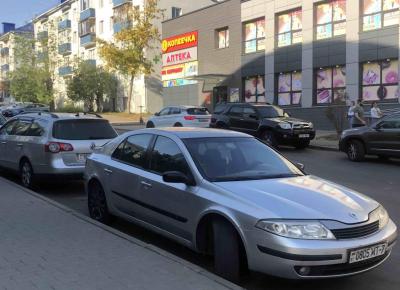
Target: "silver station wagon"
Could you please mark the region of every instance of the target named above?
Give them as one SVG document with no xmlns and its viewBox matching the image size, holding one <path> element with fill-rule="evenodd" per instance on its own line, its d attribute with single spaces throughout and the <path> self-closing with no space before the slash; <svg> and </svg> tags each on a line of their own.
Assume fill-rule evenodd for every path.
<svg viewBox="0 0 400 290">
<path fill-rule="evenodd" d="M 377 202 L 359 193 L 341 186 L 304 173 L 301 166 L 293 164 L 265 144 L 246 134 L 222 130 L 181 128 L 147 129 L 123 134 L 92 154 L 88 159 L 85 175 L 89 211 L 92 218 L 107 224 L 112 216 L 119 216 L 166 236 L 201 253 L 214 255 L 215 273 L 234 281 L 238 280 L 242 271 L 248 269 L 286 278 L 303 279 L 340 277 L 357 274 L 370 270 L 384 262 L 389 257 L 397 236 L 397 228 L 384 208 Z"/>
<path fill-rule="evenodd" d="M 0 130 L 0 167 L 15 171 L 20 173 L 22 184 L 26 187 L 32 187 L 38 178 L 47 176 L 78 177 L 83 176 L 87 156 L 90 155 L 95 147 L 103 145 L 118 135 L 107 120 L 102 119 L 95 115 L 83 114 L 52 114 L 44 112 L 39 112 L 19 115 L 9 120 Z"/>
</svg>

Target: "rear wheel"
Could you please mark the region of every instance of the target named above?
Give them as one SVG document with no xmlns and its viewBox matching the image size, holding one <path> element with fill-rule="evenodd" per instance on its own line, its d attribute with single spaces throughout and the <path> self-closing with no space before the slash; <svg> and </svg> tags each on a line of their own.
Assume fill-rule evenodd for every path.
<svg viewBox="0 0 400 290">
<path fill-rule="evenodd" d="M 21 182 L 24 187 L 32 189 L 34 187 L 35 181 L 35 177 L 32 166 L 31 165 L 29 161 L 25 159 L 24 161 L 23 159 L 20 165 L 20 174 Z"/>
<path fill-rule="evenodd" d="M 105 193 L 102 187 L 99 183 L 95 181 L 90 183 L 88 190 L 88 208 L 91 218 L 97 221 L 105 224 L 109 224 L 111 220 L 111 216 L 108 210 Z"/>
<path fill-rule="evenodd" d="M 270 146 L 273 147 L 277 147 L 278 145 L 275 137 L 273 132 L 269 130 L 264 130 L 260 135 L 261 139 Z"/>
<path fill-rule="evenodd" d="M 364 146 L 362 142 L 358 140 L 351 140 L 348 142 L 347 149 L 347 153 L 349 160 L 353 161 L 354 162 L 359 162 L 364 160 L 365 158 L 365 150 Z"/>
<path fill-rule="evenodd" d="M 241 270 L 243 267 L 243 253 L 241 247 L 241 241 L 239 236 L 236 230 L 229 222 L 222 219 L 216 219 L 213 223 L 214 264 L 215 272 L 222 277 L 234 282 L 239 282 L 241 274 Z"/>
<path fill-rule="evenodd" d="M 149 121 L 148 123 L 147 121 L 146 128 L 155 128 L 155 126 L 153 122 Z"/>
</svg>

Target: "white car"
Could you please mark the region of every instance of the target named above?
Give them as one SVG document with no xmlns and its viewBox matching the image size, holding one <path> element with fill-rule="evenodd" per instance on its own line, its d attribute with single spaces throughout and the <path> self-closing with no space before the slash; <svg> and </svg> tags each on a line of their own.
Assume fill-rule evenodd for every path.
<svg viewBox="0 0 400 290">
<path fill-rule="evenodd" d="M 149 119 L 146 125 L 147 128 L 166 127 L 200 127 L 204 128 L 209 127 L 211 119 L 211 115 L 207 109 L 208 108 L 197 106 L 171 106 L 163 109 L 158 113 Z"/>
</svg>

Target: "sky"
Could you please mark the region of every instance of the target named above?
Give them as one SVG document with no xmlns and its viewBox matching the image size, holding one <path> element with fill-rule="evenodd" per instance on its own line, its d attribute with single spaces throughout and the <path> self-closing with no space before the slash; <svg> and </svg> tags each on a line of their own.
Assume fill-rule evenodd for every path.
<svg viewBox="0 0 400 290">
<path fill-rule="evenodd" d="M 0 22 L 8 22 L 15 23 L 19 26 L 23 25 L 30 21 L 34 16 L 41 13 L 58 4 L 61 0 L 0 0 Z"/>
</svg>

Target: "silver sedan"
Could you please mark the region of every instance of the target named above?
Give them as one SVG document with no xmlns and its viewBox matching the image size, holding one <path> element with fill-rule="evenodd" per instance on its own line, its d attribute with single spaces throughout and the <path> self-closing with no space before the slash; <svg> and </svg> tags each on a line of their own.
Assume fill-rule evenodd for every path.
<svg viewBox="0 0 400 290">
<path fill-rule="evenodd" d="M 214 255 L 215 271 L 223 277 L 235 281 L 239 279 L 242 271 L 248 269 L 286 278 L 303 279 L 340 277 L 361 273 L 377 267 L 389 257 L 397 236 L 397 228 L 384 208 L 377 202 L 361 194 L 341 186 L 304 173 L 302 166 L 294 164 L 260 141 L 245 134 L 214 129 L 167 128 L 162 130 L 148 129 L 127 133 L 118 137 L 88 158 L 85 175 L 90 217 L 107 224 L 113 216 L 119 216 L 166 236 L 201 253 Z"/>
</svg>

